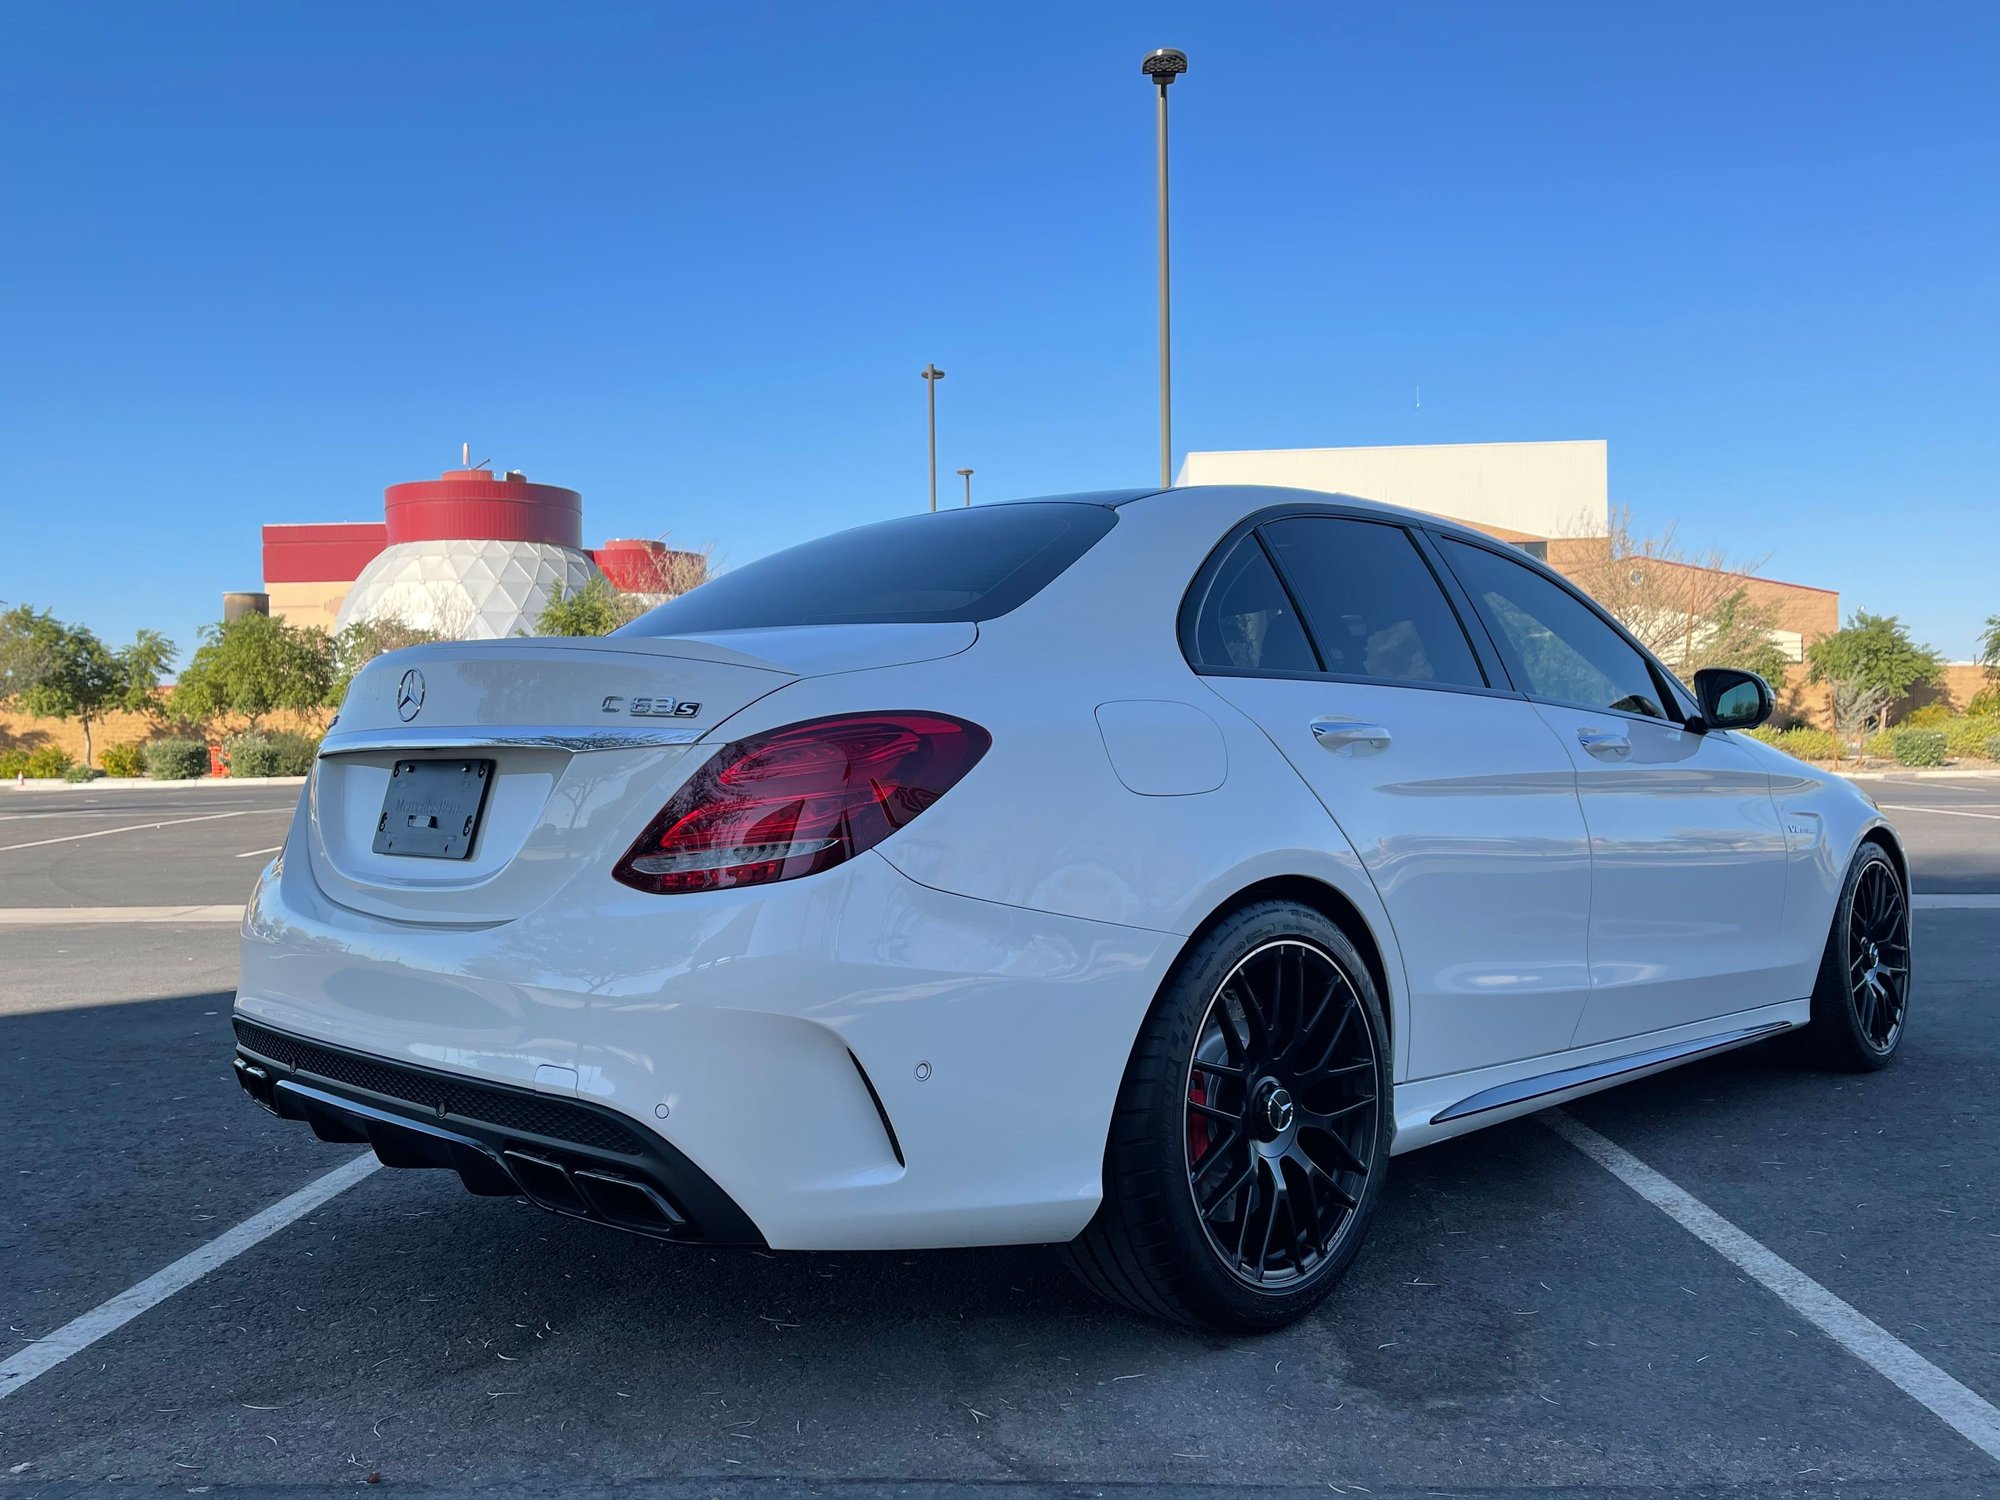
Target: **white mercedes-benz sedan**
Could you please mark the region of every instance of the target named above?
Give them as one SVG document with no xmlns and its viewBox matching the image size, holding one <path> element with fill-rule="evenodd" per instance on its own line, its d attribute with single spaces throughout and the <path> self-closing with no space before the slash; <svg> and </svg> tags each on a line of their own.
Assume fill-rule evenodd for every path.
<svg viewBox="0 0 2000 1500">
<path fill-rule="evenodd" d="M 429 645 L 384 656 L 358 675 L 244 921 L 235 1072 L 253 1098 L 329 1140 L 366 1143 L 389 1165 L 452 1167 L 469 1188 L 671 1240 L 828 1251 L 1053 1242 L 1096 1291 L 1137 1311 L 1228 1330 L 1278 1326 L 1322 1299 L 1360 1247 L 1391 1156 L 1719 1051 L 1786 1034 L 1827 1065 L 1876 1069 L 1897 1052 L 1910 994 L 1909 876 L 1899 838 L 1855 788 L 1739 733 L 1770 715 L 1770 689 L 1747 672 L 1701 671 L 1690 690 L 1564 579 L 1505 543 L 1431 517 L 1322 493 L 1218 487 L 1075 495 L 889 520 L 801 545 L 717 578 L 606 638 Z"/>
</svg>

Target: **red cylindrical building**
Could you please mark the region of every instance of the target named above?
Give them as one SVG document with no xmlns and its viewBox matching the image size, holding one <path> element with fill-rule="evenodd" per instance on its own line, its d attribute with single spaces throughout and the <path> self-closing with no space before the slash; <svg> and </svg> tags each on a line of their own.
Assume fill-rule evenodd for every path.
<svg viewBox="0 0 2000 1500">
<path fill-rule="evenodd" d="M 531 542 L 573 548 L 582 547 L 580 492 L 557 486 L 531 483 L 516 470 L 497 477 L 489 470 L 446 471 L 440 479 L 393 484 L 385 490 L 387 543 L 466 539 Z"/>
</svg>

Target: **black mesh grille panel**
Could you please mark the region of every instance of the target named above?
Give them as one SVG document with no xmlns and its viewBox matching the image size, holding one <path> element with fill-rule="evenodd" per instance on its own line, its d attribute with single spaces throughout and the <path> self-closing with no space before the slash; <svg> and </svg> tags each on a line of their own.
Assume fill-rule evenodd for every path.
<svg viewBox="0 0 2000 1500">
<path fill-rule="evenodd" d="M 244 1047 L 299 1071 L 419 1106 L 428 1112 L 477 1121 L 508 1130 L 629 1155 L 642 1155 L 645 1146 L 633 1131 L 594 1110 L 565 1101 L 449 1077 L 319 1046 L 237 1018 L 234 1023 L 237 1039 Z"/>
</svg>

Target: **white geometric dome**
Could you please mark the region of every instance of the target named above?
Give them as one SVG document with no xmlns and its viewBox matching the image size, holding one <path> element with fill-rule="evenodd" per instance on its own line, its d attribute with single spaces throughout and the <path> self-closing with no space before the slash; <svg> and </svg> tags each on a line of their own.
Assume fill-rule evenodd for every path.
<svg viewBox="0 0 2000 1500">
<path fill-rule="evenodd" d="M 345 598 L 335 623 L 336 632 L 357 621 L 376 618 L 397 619 L 415 628 L 432 631 L 448 639 L 493 639 L 533 633 L 543 609 L 557 595 L 572 593 L 603 575 L 586 554 L 573 548 L 526 541 L 430 540 L 392 544 L 368 563 Z"/>
</svg>

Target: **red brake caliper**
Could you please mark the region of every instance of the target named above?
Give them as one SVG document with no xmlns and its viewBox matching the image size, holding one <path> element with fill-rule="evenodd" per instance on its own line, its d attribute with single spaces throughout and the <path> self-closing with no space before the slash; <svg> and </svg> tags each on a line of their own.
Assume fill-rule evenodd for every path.
<svg viewBox="0 0 2000 1500">
<path fill-rule="evenodd" d="M 1211 1143 L 1209 1118 L 1195 1111 L 1189 1110 L 1189 1132 L 1191 1148 L 1191 1161 L 1198 1161 L 1206 1155 Z M 1191 1075 L 1188 1097 L 1191 1103 L 1208 1103 L 1208 1092 L 1204 1074 L 1197 1070 Z"/>
</svg>

